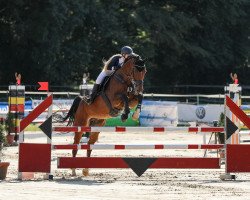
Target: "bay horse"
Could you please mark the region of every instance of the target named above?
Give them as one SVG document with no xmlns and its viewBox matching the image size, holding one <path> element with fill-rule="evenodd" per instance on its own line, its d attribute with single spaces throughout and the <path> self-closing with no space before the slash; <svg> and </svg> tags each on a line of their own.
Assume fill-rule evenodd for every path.
<svg viewBox="0 0 250 200">
<path fill-rule="evenodd" d="M 139 94 L 140 95 L 134 95 L 132 92 L 128 94 L 129 100 L 129 108 L 131 108 L 131 109 L 136 107 L 135 111 L 132 116 L 133 121 L 134 120 L 137 120 L 141 111 L 141 106 L 143 98 L 143 95 Z M 98 140 L 100 132 L 91 132 L 88 137 L 89 137 L 88 144 L 88 145 L 95 144 Z M 106 122 L 106 119 L 96 119 L 94 118 L 90 120 L 90 122 L 89 126 L 104 126 Z M 84 168 L 82 172 L 84 176 L 88 176 L 89 174 L 89 170 L 88 168 Z M 87 150 L 87 157 L 90 157 L 91 155 L 92 150 Z"/>
<path fill-rule="evenodd" d="M 91 126 L 89 125 L 103 126 L 105 125 L 106 119 L 118 116 L 123 111 L 121 118 L 122 121 L 126 121 L 130 112 L 130 107 L 135 107 L 138 103 L 139 107 L 136 109 L 139 110 L 142 99 L 143 89 L 143 82 L 145 75 L 147 71 L 145 65 L 145 60 L 142 60 L 139 55 L 127 57 L 122 67 L 115 72 L 110 78 L 108 82 L 104 88 L 95 99 L 92 104 L 88 105 L 84 100 L 79 97 L 75 98 L 71 107 L 67 115 L 63 119 L 65 122 L 69 117 L 73 122 L 73 126 Z M 99 133 L 98 132 L 90 133 L 88 144 L 93 144 L 97 141 Z M 74 139 L 74 144 L 79 144 L 83 134 L 83 132 L 75 132 Z M 72 156 L 76 158 L 77 150 L 72 150 Z M 83 175 L 88 175 L 88 169 L 83 170 Z M 87 151 L 87 156 L 90 157 L 91 153 L 91 149 Z M 76 175 L 75 169 L 72 169 L 72 176 Z"/>
</svg>

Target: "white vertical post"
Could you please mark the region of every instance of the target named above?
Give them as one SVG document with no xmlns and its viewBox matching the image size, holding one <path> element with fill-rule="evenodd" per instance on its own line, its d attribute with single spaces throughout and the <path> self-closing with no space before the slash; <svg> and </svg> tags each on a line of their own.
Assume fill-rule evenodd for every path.
<svg viewBox="0 0 250 200">
<path fill-rule="evenodd" d="M 240 98 L 240 92 L 242 91 L 242 87 L 238 86 L 238 84 L 230 84 L 230 85 L 225 87 L 225 91 L 227 94 L 227 91 L 230 98 L 231 98 L 233 94 L 233 99 L 232 99 L 236 105 L 237 104 L 239 106 L 241 105 Z M 234 144 L 240 144 L 240 138 L 239 129 L 228 139 L 229 140 L 225 143 Z M 238 118 L 231 112 L 230 112 L 228 108 L 226 113 L 225 114 L 225 118 L 226 116 L 239 128 L 240 128 L 240 122 Z M 225 126 L 226 128 L 226 123 Z M 226 107 L 226 104 L 225 105 Z"/>
<path fill-rule="evenodd" d="M 203 132 L 203 143 L 205 146 L 206 142 L 206 134 L 207 133 Z M 206 151 L 207 153 L 207 149 L 204 149 L 204 157 L 207 157 Z"/>
<path fill-rule="evenodd" d="M 18 148 L 18 152 L 22 152 L 20 150 L 20 144 L 24 142 L 24 131 L 20 132 L 19 133 L 19 137 Z M 18 167 L 18 180 L 22 180 L 23 176 L 23 173 L 19 171 L 19 164 Z M 20 157 L 19 159 L 18 157 L 18 163 L 19 161 Z"/>
<path fill-rule="evenodd" d="M 53 100 L 52 103 L 48 108 L 48 110 L 47 119 L 52 116 L 53 108 Z M 52 139 L 51 139 L 47 137 L 47 143 L 50 144 L 52 143 Z M 48 97 L 50 95 L 54 95 L 52 93 L 48 93 Z"/>
<path fill-rule="evenodd" d="M 48 108 L 47 119 L 52 116 L 53 110 L 53 101 L 52 99 L 52 103 Z M 51 163 L 50 166 L 50 172 L 45 174 L 44 179 L 50 179 L 51 176 L 52 178 L 51 169 Z M 51 134 L 51 140 L 48 136 L 47 139 L 47 144 L 51 144 L 52 142 L 52 132 Z M 52 93 L 48 92 L 47 96 L 53 95 Z M 52 149 L 52 144 L 51 147 Z M 52 124 L 50 125 L 52 126 Z M 52 131 L 52 127 L 51 128 Z M 51 155 L 52 157 L 52 154 Z"/>
</svg>

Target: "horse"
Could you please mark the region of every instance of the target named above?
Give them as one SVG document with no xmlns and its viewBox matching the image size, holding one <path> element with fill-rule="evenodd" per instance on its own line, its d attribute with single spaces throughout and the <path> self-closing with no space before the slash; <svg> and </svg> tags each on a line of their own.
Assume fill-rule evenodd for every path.
<svg viewBox="0 0 250 200">
<path fill-rule="evenodd" d="M 131 108 L 131 109 L 136 107 L 135 111 L 132 116 L 133 121 L 134 120 L 137 120 L 141 111 L 141 106 L 143 98 L 143 95 L 134 95 L 132 92 L 128 94 L 129 102 L 129 108 Z M 88 145 L 90 145 L 95 144 L 98 140 L 100 132 L 90 132 L 92 133 L 86 132 L 86 136 L 88 137 Z M 92 120 L 91 118 L 89 125 L 92 126 L 104 126 L 106 122 L 106 119 L 97 119 L 93 118 Z M 89 174 L 89 170 L 90 169 L 86 168 L 82 170 L 84 176 L 88 176 Z M 92 150 L 87 150 L 87 154 L 86 155 L 87 157 L 91 157 L 91 154 Z"/>
<path fill-rule="evenodd" d="M 143 82 L 145 75 L 147 71 L 145 65 L 145 60 L 141 59 L 140 56 L 129 56 L 125 61 L 122 67 L 115 72 L 109 79 L 107 83 L 95 99 L 92 104 L 88 105 L 82 98 L 78 97 L 75 98 L 71 107 L 69 111 L 62 121 L 66 121 L 69 117 L 73 122 L 73 126 L 89 126 L 91 125 L 104 126 L 107 119 L 118 116 L 122 111 L 121 120 L 126 121 L 130 112 L 130 107 L 135 107 L 136 104 L 138 104 L 137 109 L 137 113 L 140 109 L 141 101 L 142 101 L 143 87 Z M 93 144 L 97 141 L 99 133 L 93 132 L 95 133 L 90 133 L 88 144 Z M 73 144 L 79 144 L 83 134 L 83 132 L 75 132 L 74 136 L 74 140 Z M 72 156 L 76 158 L 77 150 L 72 150 Z M 83 175 L 88 175 L 88 170 L 83 170 Z M 72 176 L 76 176 L 75 169 L 72 169 Z M 89 149 L 87 152 L 87 156 L 90 157 L 91 152 Z"/>
</svg>

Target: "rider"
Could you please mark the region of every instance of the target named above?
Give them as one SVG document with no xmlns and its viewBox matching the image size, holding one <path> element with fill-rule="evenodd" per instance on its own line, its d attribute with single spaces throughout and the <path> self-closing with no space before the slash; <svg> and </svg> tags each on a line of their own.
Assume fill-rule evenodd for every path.
<svg viewBox="0 0 250 200">
<path fill-rule="evenodd" d="M 124 62 L 127 57 L 133 54 L 133 52 L 132 48 L 128 46 L 124 46 L 121 50 L 121 54 L 117 54 L 112 56 L 105 64 L 103 69 L 100 74 L 99 74 L 93 87 L 92 94 L 91 92 L 90 98 L 86 99 L 86 102 L 90 105 L 94 100 L 100 88 L 100 86 L 105 77 L 111 75 L 114 71 L 118 70 L 122 66 Z"/>
</svg>

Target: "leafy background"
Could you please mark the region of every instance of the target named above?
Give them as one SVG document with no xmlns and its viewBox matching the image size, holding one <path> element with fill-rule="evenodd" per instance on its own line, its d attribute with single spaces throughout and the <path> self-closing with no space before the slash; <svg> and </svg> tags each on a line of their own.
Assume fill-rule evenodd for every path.
<svg viewBox="0 0 250 200">
<path fill-rule="evenodd" d="M 145 84 L 149 91 L 157 86 L 159 91 L 170 85 L 194 84 L 201 85 L 223 85 L 230 82 L 229 72 L 237 73 L 242 84 L 250 84 L 250 65 L 249 61 L 250 39 L 250 0 L 244 0 L 130 0 L 26 0 L 0 0 L 0 85 L 6 85 L 15 81 L 13 73 L 18 72 L 22 74 L 22 83 L 29 85 L 35 84 L 39 81 L 49 81 L 51 85 L 68 86 L 80 85 L 84 72 L 90 72 L 91 79 L 95 80 L 102 67 L 102 59 L 108 59 L 112 54 L 119 53 L 121 46 L 130 45 L 136 53 L 148 58 L 147 66 L 148 72 Z"/>
</svg>

